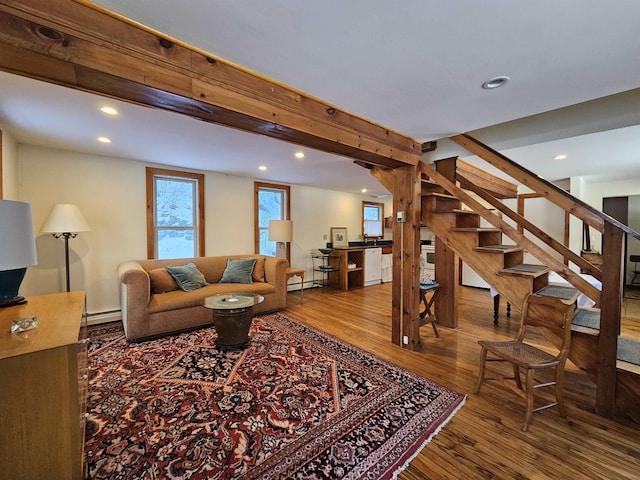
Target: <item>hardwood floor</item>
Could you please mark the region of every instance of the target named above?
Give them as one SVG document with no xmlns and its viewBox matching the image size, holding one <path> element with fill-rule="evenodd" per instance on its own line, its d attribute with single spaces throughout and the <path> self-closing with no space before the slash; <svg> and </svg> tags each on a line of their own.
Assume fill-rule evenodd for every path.
<svg viewBox="0 0 640 480">
<path fill-rule="evenodd" d="M 593 386 L 587 377 L 572 365 L 567 366 L 567 419 L 560 418 L 555 407 L 535 414 L 527 433 L 521 431 L 524 414 L 524 402 L 516 395 L 497 386 L 485 383 L 480 394 L 472 394 L 477 377 L 480 350 L 477 339 L 511 339 L 516 332 L 519 320 L 519 308 L 513 307 L 511 319 L 501 310 L 498 327 L 493 326 L 492 299 L 487 290 L 459 287 L 459 328 L 454 330 L 439 326 L 440 338 L 436 338 L 430 325 L 420 328 L 424 348 L 412 353 L 390 343 L 391 283 L 343 292 L 331 289 L 306 290 L 302 306 L 299 292 L 289 292 L 287 312 L 305 322 L 442 385 L 467 395 L 466 404 L 418 455 L 398 478 L 403 480 L 438 479 L 640 479 L 640 429 L 605 419 L 587 411 L 593 404 Z M 630 322 L 630 331 L 638 323 L 636 319 Z"/>
</svg>

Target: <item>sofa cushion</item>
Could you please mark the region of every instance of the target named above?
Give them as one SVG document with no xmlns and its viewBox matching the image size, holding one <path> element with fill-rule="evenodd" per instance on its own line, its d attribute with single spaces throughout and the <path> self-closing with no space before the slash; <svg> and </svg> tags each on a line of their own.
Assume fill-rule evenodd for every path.
<svg viewBox="0 0 640 480">
<path fill-rule="evenodd" d="M 265 282 L 265 257 L 257 257 L 255 265 L 253 269 L 252 278 L 254 282 Z"/>
<path fill-rule="evenodd" d="M 219 283 L 232 283 L 249 284 L 253 283 L 252 278 L 252 273 L 257 260 L 256 258 L 238 259 L 233 259 L 229 258 L 227 261 L 227 266 Z"/>
<path fill-rule="evenodd" d="M 164 293 L 174 291 L 178 289 L 178 285 L 174 279 L 164 267 L 162 268 L 155 268 L 148 272 L 150 280 L 151 285 L 151 289 L 153 293 Z"/>
<path fill-rule="evenodd" d="M 183 266 L 167 266 L 166 269 L 175 280 L 181 289 L 188 292 L 198 289 L 208 284 L 203 275 L 198 269 L 194 263 L 188 263 Z"/>
<path fill-rule="evenodd" d="M 257 282 L 252 284 L 217 283 L 208 285 L 199 289 L 186 293 L 180 290 L 159 294 L 153 295 L 148 306 L 148 313 L 150 314 L 186 308 L 199 307 L 201 308 L 205 298 L 216 295 L 234 293 L 251 293 L 263 295 L 275 294 L 276 290 L 274 286 L 267 283 Z"/>
</svg>

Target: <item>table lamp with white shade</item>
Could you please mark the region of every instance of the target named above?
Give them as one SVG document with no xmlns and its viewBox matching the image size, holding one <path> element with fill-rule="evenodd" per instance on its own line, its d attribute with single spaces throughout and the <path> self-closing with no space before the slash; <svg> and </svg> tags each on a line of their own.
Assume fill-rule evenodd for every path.
<svg viewBox="0 0 640 480">
<path fill-rule="evenodd" d="M 66 277 L 66 291 L 70 292 L 69 255 L 69 248 L 68 244 L 69 238 L 75 238 L 78 232 L 90 231 L 91 229 L 77 206 L 72 204 L 58 204 L 53 207 L 42 227 L 41 231 L 45 233 L 52 233 L 55 238 L 65 237 L 65 255 Z"/>
<path fill-rule="evenodd" d="M 37 265 L 37 259 L 31 207 L 29 203 L 7 200 L 0 200 L 0 308 L 27 303 L 25 298 L 19 295 L 18 291 L 26 272 L 27 267 Z"/>
<path fill-rule="evenodd" d="M 291 242 L 293 238 L 293 228 L 291 220 L 270 220 L 269 225 L 269 241 L 276 241 L 276 257 L 282 258 L 286 258 L 287 256 L 286 242 Z"/>
</svg>

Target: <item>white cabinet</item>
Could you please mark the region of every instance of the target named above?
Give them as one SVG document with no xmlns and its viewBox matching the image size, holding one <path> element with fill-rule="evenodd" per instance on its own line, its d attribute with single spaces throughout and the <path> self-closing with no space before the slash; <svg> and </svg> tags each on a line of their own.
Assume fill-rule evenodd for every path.
<svg viewBox="0 0 640 480">
<path fill-rule="evenodd" d="M 382 248 L 364 248 L 364 285 L 368 286 L 381 283 L 382 273 Z"/>
<path fill-rule="evenodd" d="M 381 280 L 384 284 L 392 281 L 393 273 L 393 263 L 392 254 L 382 254 L 381 266 L 381 270 L 382 276 Z"/>
</svg>

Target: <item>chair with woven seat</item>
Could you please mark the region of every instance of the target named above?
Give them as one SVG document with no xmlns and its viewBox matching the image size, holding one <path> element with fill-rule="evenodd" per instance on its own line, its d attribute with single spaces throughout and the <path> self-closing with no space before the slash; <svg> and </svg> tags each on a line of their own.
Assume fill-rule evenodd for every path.
<svg viewBox="0 0 640 480">
<path fill-rule="evenodd" d="M 523 431 L 527 430 L 533 413 L 557 405 L 562 418 L 566 417 L 566 408 L 564 404 L 563 379 L 566 360 L 569 352 L 571 337 L 571 323 L 576 307 L 575 299 L 567 301 L 554 297 L 529 294 L 523 304 L 520 328 L 514 340 L 510 341 L 477 341 L 482 348 L 479 376 L 474 392 L 478 394 L 484 381 L 496 381 L 514 392 L 526 401 L 526 407 Z M 538 327 L 553 333 L 557 340 L 547 349 L 543 350 L 525 342 L 528 327 Z M 495 378 L 485 377 L 486 365 L 488 361 L 512 363 L 513 376 L 502 376 Z M 554 387 L 556 401 L 534 408 L 534 390 L 542 387 Z M 535 374 L 542 370 L 552 370 L 555 380 L 536 384 Z M 525 373 L 524 387 L 520 376 L 523 369 Z"/>
</svg>

